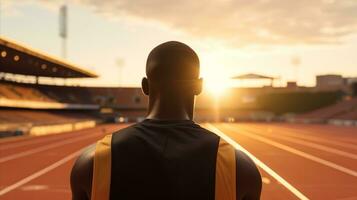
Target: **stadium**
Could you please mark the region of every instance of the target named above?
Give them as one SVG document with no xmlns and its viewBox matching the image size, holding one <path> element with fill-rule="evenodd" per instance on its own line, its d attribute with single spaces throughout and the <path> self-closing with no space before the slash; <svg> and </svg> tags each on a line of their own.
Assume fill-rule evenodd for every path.
<svg viewBox="0 0 357 200">
<path fill-rule="evenodd" d="M 269 84 L 259 87 L 228 87 L 223 93 L 214 95 L 206 89 L 196 98 L 194 121 L 223 138 L 236 148 L 247 154 L 257 165 L 262 176 L 263 187 L 261 199 L 267 200 L 274 199 L 357 199 L 357 78 L 325 73 L 316 77 L 316 86 L 300 86 L 295 82 L 289 82 L 285 87 L 274 87 L 273 82 L 278 78 L 254 73 L 249 73 L 231 77 L 232 81 L 268 80 Z M 81 86 L 67 83 L 67 81 L 85 78 L 96 79 L 99 75 L 85 68 L 47 54 L 7 38 L 0 37 L 0 200 L 26 199 L 30 200 L 53 199 L 70 199 L 71 195 L 69 175 L 75 160 L 85 148 L 108 134 L 145 119 L 148 103 L 148 99 L 139 87 L 123 87 Z M 52 78 L 58 81 L 51 83 Z"/>
</svg>

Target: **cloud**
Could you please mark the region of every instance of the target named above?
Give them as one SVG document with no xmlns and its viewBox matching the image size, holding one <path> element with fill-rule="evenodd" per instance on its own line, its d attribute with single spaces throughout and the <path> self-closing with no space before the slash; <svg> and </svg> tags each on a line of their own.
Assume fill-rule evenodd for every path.
<svg viewBox="0 0 357 200">
<path fill-rule="evenodd" d="M 145 20 L 150 20 L 159 22 L 171 28 L 180 30 L 188 33 L 198 38 L 209 38 L 221 40 L 236 46 L 255 45 L 294 44 L 310 44 L 333 43 L 341 41 L 344 37 L 357 32 L 357 0 L 351 0 L 251 0 L 204 0 L 200 1 L 186 0 L 149 0 L 78 0 L 78 2 L 86 4 L 96 8 L 97 12 L 119 17 L 133 17 Z"/>
<path fill-rule="evenodd" d="M 145 21 L 154 21 L 173 29 L 182 31 L 191 35 L 199 39 L 213 39 L 237 46 L 262 45 L 320 44 L 331 43 L 337 43 L 343 40 L 344 37 L 357 33 L 357 0 L 199 0 L 125 0 L 73 0 L 77 3 L 92 7 L 98 13 L 122 19 L 128 19 L 133 18 Z M 41 2 L 55 2 L 53 1 L 39 0 Z"/>
</svg>

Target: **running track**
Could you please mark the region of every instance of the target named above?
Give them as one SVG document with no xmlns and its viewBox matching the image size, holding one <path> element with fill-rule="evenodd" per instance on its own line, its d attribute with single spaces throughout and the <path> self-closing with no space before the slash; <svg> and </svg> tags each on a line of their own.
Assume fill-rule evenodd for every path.
<svg viewBox="0 0 357 200">
<path fill-rule="evenodd" d="M 263 177 L 263 188 L 262 199 L 324 199 L 357 200 L 357 128 L 325 125 L 314 125 L 267 123 L 221 123 L 217 124 L 201 124 L 205 127 L 228 138 L 233 144 L 254 156 L 255 161 L 259 161 L 260 170 Z M 127 125 L 101 125 L 94 128 L 62 134 L 37 137 L 24 137 L 4 139 L 0 140 L 0 200 L 15 200 L 19 199 L 36 200 L 49 199 L 54 200 L 71 199 L 69 184 L 69 173 L 75 159 L 83 148 L 93 143 L 107 134 L 126 126 Z"/>
</svg>

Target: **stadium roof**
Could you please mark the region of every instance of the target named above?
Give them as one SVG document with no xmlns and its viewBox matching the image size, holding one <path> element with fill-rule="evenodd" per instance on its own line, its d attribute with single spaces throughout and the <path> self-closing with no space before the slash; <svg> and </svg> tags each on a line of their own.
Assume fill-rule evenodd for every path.
<svg viewBox="0 0 357 200">
<path fill-rule="evenodd" d="M 257 74 L 249 73 L 250 74 L 245 74 L 232 77 L 232 79 L 276 79 L 275 77 L 271 77 Z"/>
<path fill-rule="evenodd" d="M 89 77 L 93 78 L 99 76 L 94 73 L 62 60 L 48 55 L 19 44 L 4 38 L 0 36 L 0 72 L 3 72 L 17 74 L 48 77 L 73 78 L 82 78 Z"/>
</svg>

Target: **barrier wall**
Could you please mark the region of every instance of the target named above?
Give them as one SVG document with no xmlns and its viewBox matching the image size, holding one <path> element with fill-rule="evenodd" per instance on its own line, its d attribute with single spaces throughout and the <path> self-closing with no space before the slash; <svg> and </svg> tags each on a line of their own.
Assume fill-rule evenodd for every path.
<svg viewBox="0 0 357 200">
<path fill-rule="evenodd" d="M 29 133 L 29 135 L 34 136 L 45 135 L 50 134 L 54 134 L 59 133 L 72 131 L 77 130 L 79 130 L 87 128 L 91 128 L 96 126 L 96 121 L 94 120 L 87 120 L 89 121 L 85 121 L 70 123 L 60 124 L 52 125 L 34 126 L 30 128 Z"/>
</svg>

